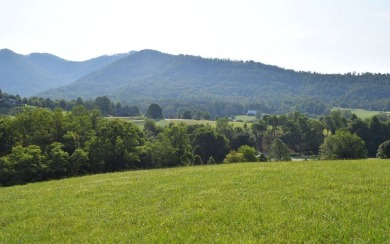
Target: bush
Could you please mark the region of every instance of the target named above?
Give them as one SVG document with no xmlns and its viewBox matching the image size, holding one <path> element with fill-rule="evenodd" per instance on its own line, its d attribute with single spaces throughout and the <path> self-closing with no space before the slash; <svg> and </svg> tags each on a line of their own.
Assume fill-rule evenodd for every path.
<svg viewBox="0 0 390 244">
<path fill-rule="evenodd" d="M 245 158 L 243 154 L 243 153 L 238 152 L 234 150 L 232 151 L 228 154 L 226 156 L 223 162 L 226 163 L 232 163 L 245 162 Z"/>
<path fill-rule="evenodd" d="M 245 145 L 242 146 L 238 148 L 238 152 L 243 154 L 246 163 L 247 162 L 256 162 L 257 160 L 256 156 L 256 152 L 255 148 Z"/>
<path fill-rule="evenodd" d="M 328 159 L 332 160 L 337 159 L 359 159 L 367 157 L 367 152 L 364 141 L 360 137 L 355 134 L 351 134 L 350 132 L 342 130 L 338 130 L 335 135 L 331 135 L 325 138 L 324 143 L 320 147 L 320 154 L 322 159 Z"/>
<path fill-rule="evenodd" d="M 210 156 L 209 161 L 208 159 L 207 164 L 216 164 L 216 162 L 212 156 Z"/>
<path fill-rule="evenodd" d="M 266 156 L 262 153 L 259 155 L 259 160 L 257 161 L 262 162 L 267 162 L 268 161 Z"/>
<path fill-rule="evenodd" d="M 203 163 L 202 159 L 199 155 L 195 155 L 193 161 L 193 165 L 203 165 Z"/>
<path fill-rule="evenodd" d="M 380 145 L 377 151 L 376 157 L 381 159 L 385 159 L 390 158 L 390 140 L 388 140 L 381 144 Z"/>
</svg>

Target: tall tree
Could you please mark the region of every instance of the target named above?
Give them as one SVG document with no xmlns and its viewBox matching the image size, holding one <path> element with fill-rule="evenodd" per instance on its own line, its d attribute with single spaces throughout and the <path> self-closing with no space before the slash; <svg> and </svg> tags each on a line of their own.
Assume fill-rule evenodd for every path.
<svg viewBox="0 0 390 244">
<path fill-rule="evenodd" d="M 390 140 L 388 140 L 386 141 L 379 146 L 376 157 L 383 159 L 387 159 L 390 158 Z"/>
<path fill-rule="evenodd" d="M 110 99 L 106 96 L 101 96 L 103 97 L 98 97 L 95 99 L 95 103 L 97 107 L 101 110 L 102 114 L 106 116 L 112 114 L 114 109 L 114 105 Z"/>
<path fill-rule="evenodd" d="M 162 119 L 163 117 L 162 108 L 157 104 L 151 104 L 148 108 L 146 113 L 145 116 L 152 119 Z"/>
<path fill-rule="evenodd" d="M 270 155 L 274 161 L 289 161 L 291 160 L 290 155 L 290 153 L 287 146 L 283 141 L 279 139 L 275 139 L 272 144 L 271 147 L 270 151 Z"/>
<path fill-rule="evenodd" d="M 142 133 L 134 124 L 117 119 L 113 120 L 102 120 L 99 125 L 95 136 L 91 141 L 89 147 L 89 157 L 92 162 L 96 163 L 97 169 L 110 172 L 134 168 L 137 162 L 139 162 L 140 152 L 138 147 L 144 144 Z M 103 169 L 98 167 L 103 166 Z"/>
<path fill-rule="evenodd" d="M 202 126 L 204 127 L 199 127 L 194 131 L 192 136 L 193 138 L 194 155 L 199 155 L 204 163 L 211 157 L 213 157 L 217 163 L 221 163 L 230 149 L 229 142 L 226 137 L 215 132 L 215 130 L 210 126 Z"/>
<path fill-rule="evenodd" d="M 355 134 L 351 134 L 350 132 L 343 130 L 337 130 L 335 135 L 331 135 L 325 138 L 324 142 L 320 148 L 320 154 L 322 159 L 359 159 L 367 157 L 367 152 L 364 141 L 359 137 Z"/>
</svg>

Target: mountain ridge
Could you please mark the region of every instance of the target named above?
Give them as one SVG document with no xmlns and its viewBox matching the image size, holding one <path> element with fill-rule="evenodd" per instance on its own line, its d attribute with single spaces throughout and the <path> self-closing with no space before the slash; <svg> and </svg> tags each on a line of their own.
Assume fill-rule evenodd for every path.
<svg viewBox="0 0 390 244">
<path fill-rule="evenodd" d="M 259 106 L 272 107 L 272 111 L 287 112 L 297 110 L 304 112 L 322 114 L 325 106 L 333 106 L 370 109 L 375 110 L 390 110 L 390 74 L 374 74 L 370 73 L 358 74 L 353 73 L 339 74 L 325 74 L 292 70 L 252 61 L 233 61 L 228 59 L 206 58 L 198 56 L 180 54 L 174 55 L 154 50 L 148 49 L 115 56 L 102 56 L 83 62 L 68 61 L 51 54 L 45 54 L 33 53 L 28 56 L 19 55 L 7 49 L 0 50 L 0 77 L 4 78 L 3 72 L 6 65 L 1 64 L 7 58 L 15 63 L 20 62 L 24 65 L 24 69 L 32 73 L 31 80 L 37 79 L 42 83 L 47 82 L 45 91 L 40 90 L 32 94 L 36 85 L 32 87 L 18 87 L 25 90 L 31 89 L 30 94 L 53 99 L 75 99 L 79 97 L 86 99 L 92 99 L 101 96 L 107 96 L 115 101 L 130 105 L 157 102 L 178 107 L 178 102 L 185 104 L 196 104 L 218 102 L 237 104 L 260 104 Z M 18 77 L 15 67 L 11 61 L 10 67 L 7 71 Z M 3 88 L 4 80 L 0 80 L 0 88 L 6 92 L 10 92 Z M 22 77 L 28 85 L 27 77 Z M 85 66 L 90 68 L 87 73 Z M 21 93 L 10 91 L 15 94 Z"/>
<path fill-rule="evenodd" d="M 131 52 L 127 53 L 114 55 L 110 56 L 106 55 L 97 57 L 86 61 L 69 61 L 48 53 L 33 53 L 26 55 L 19 54 L 9 49 L 0 49 L 0 89 L 7 92 L 24 96 L 31 96 L 48 89 L 66 85 L 76 80 L 85 75 L 103 67 L 108 64 L 127 55 L 131 55 Z"/>
<path fill-rule="evenodd" d="M 234 61 L 223 59 L 212 59 L 189 55 L 174 55 L 148 49 L 139 51 L 130 56 L 124 57 L 102 68 L 83 77 L 69 85 L 40 93 L 40 96 L 58 99 L 93 98 L 106 95 L 115 100 L 129 104 L 169 100 L 183 100 L 197 102 L 204 100 L 237 102 L 238 103 L 270 102 L 282 104 L 285 100 L 291 101 L 305 97 L 317 99 L 324 103 L 345 106 L 347 102 L 354 107 L 358 107 L 362 104 L 374 104 L 382 109 L 390 108 L 390 74 L 355 74 L 351 73 L 343 74 L 324 74 L 290 70 L 253 61 Z"/>
</svg>

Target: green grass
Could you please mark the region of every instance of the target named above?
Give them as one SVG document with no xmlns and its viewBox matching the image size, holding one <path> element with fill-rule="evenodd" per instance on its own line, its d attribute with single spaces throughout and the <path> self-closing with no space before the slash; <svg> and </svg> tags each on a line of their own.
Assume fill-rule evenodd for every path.
<svg viewBox="0 0 390 244">
<path fill-rule="evenodd" d="M 390 160 L 362 160 L 360 161 L 321 161 L 274 163 L 246 163 L 125 172 L 90 176 L 4 188 L 0 188 L 0 243 L 146 243 L 208 243 L 212 242 L 227 243 L 251 243 L 255 242 L 272 243 L 302 243 L 390 243 Z"/>
<path fill-rule="evenodd" d="M 370 118 L 383 112 L 379 111 L 373 111 L 362 109 L 357 109 L 345 108 L 335 107 L 331 109 L 334 110 L 349 110 L 358 117 L 362 119 Z"/>
<path fill-rule="evenodd" d="M 165 127 L 172 123 L 176 124 L 183 123 L 187 125 L 211 125 L 212 127 L 216 127 L 216 121 L 209 120 L 205 120 L 185 119 L 163 119 L 165 120 L 160 120 L 156 121 L 156 125 L 160 126 Z M 132 117 L 105 117 L 108 119 L 119 119 L 127 121 L 133 123 L 139 127 L 139 128 L 143 130 L 145 121 L 141 117 L 141 119 L 137 118 L 135 119 Z M 235 121 L 236 122 L 230 122 L 228 123 L 236 127 L 244 127 L 244 124 L 246 123 L 248 127 L 252 124 L 247 122 L 239 122 Z"/>
<path fill-rule="evenodd" d="M 235 116 L 235 120 L 239 120 L 245 122 L 252 122 L 257 120 L 256 116 L 240 115 L 239 116 Z"/>
</svg>

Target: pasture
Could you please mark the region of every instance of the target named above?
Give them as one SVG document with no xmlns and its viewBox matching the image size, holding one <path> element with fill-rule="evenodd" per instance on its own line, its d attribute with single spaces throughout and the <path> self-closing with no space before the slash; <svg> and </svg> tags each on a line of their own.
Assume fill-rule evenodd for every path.
<svg viewBox="0 0 390 244">
<path fill-rule="evenodd" d="M 187 125 L 209 125 L 213 127 L 216 127 L 216 121 L 214 120 L 205 120 L 185 119 L 164 119 L 160 120 L 157 120 L 156 123 L 157 126 L 165 127 L 172 123 L 176 124 L 183 123 Z M 133 123 L 139 127 L 140 129 L 144 129 L 145 118 L 141 117 L 137 116 L 139 117 L 106 117 L 106 119 L 115 119 L 115 118 L 127 121 Z M 244 124 L 247 124 L 248 127 L 252 124 L 249 122 L 232 121 L 228 123 L 232 125 L 235 127 L 244 127 Z"/>
<path fill-rule="evenodd" d="M 220 242 L 225 243 L 251 243 L 255 242 L 276 243 L 310 242 L 315 243 L 389 243 L 390 236 L 390 160 L 369 159 L 353 161 L 320 161 L 265 163 L 246 163 L 188 167 L 103 174 L 4 188 L 0 188 L 0 243 L 72 243 L 76 242 L 105 243 L 194 243 Z"/>
<path fill-rule="evenodd" d="M 343 108 L 337 107 L 335 107 L 331 109 L 334 110 L 338 110 L 343 111 L 348 110 L 352 112 L 354 114 L 359 118 L 364 119 L 370 118 L 383 112 L 379 111 L 374 111 L 362 109 Z"/>
</svg>

